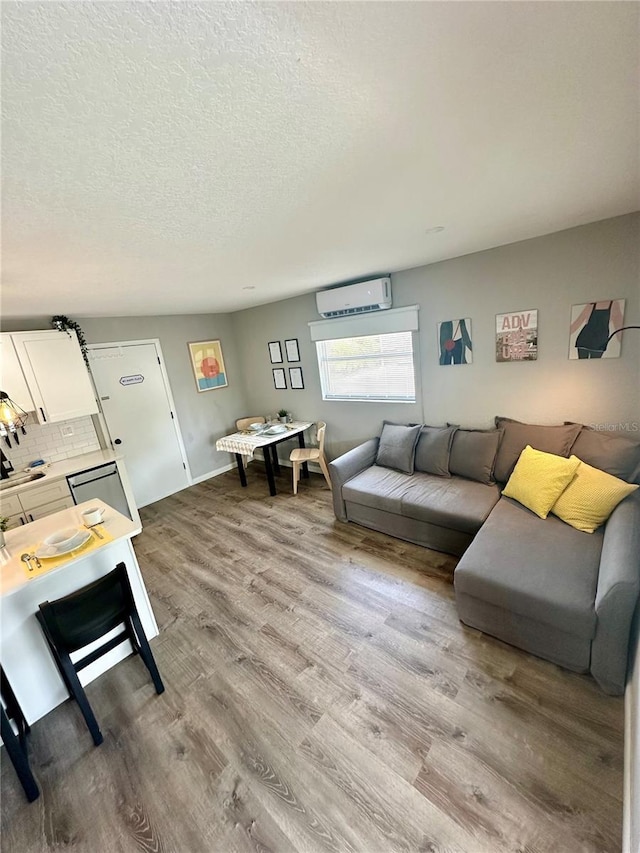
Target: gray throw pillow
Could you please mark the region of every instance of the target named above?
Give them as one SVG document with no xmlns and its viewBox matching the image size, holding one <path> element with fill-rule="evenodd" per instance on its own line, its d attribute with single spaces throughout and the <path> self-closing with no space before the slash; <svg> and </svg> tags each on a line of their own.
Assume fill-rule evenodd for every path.
<svg viewBox="0 0 640 853">
<path fill-rule="evenodd" d="M 584 462 L 630 483 L 640 483 L 640 436 L 636 439 L 609 431 L 602 431 L 583 426 L 580 431 L 571 452 Z"/>
<path fill-rule="evenodd" d="M 414 461 L 416 446 L 423 425 L 408 426 L 395 424 L 384 421 L 376 458 L 376 465 L 397 470 L 412 475 L 414 471 Z"/>
<path fill-rule="evenodd" d="M 552 426 L 528 424 L 502 417 L 496 417 L 495 421 L 497 428 L 503 430 L 504 434 L 499 446 L 494 467 L 494 475 L 496 480 L 503 483 L 507 482 L 517 462 L 522 451 L 528 444 L 534 449 L 568 458 L 581 427 L 577 424 L 551 425 Z"/>
<path fill-rule="evenodd" d="M 494 483 L 494 465 L 503 430 L 488 430 L 458 429 L 453 438 L 450 456 L 449 465 L 450 473 L 488 485 Z"/>
<path fill-rule="evenodd" d="M 457 429 L 455 426 L 439 427 L 423 426 L 417 443 L 415 455 L 415 470 L 450 478 L 449 459 L 452 440 Z"/>
</svg>

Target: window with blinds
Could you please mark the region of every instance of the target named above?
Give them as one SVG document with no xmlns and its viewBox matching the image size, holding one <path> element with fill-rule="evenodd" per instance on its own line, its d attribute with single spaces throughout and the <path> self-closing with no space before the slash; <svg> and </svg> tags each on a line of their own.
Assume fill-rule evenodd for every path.
<svg viewBox="0 0 640 853">
<path fill-rule="evenodd" d="M 317 341 L 316 345 L 320 372 L 323 400 L 341 400 L 391 402 L 416 402 L 412 331 L 399 332 Z"/>
</svg>

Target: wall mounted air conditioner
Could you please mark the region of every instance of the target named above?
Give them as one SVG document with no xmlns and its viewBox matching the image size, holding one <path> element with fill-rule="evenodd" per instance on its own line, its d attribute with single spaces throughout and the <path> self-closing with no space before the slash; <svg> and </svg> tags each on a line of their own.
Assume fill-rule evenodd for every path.
<svg viewBox="0 0 640 853">
<path fill-rule="evenodd" d="M 391 282 L 390 277 L 385 277 L 321 291 L 316 293 L 317 308 L 320 315 L 325 318 L 335 317 L 388 309 L 392 307 Z"/>
</svg>

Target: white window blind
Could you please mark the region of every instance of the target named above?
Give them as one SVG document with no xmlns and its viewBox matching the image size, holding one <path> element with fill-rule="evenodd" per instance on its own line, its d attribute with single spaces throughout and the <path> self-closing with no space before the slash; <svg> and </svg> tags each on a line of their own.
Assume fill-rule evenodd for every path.
<svg viewBox="0 0 640 853">
<path fill-rule="evenodd" d="M 351 400 L 387 402 L 412 402 L 416 401 L 412 333 L 409 331 L 316 341 L 323 400 Z"/>
</svg>

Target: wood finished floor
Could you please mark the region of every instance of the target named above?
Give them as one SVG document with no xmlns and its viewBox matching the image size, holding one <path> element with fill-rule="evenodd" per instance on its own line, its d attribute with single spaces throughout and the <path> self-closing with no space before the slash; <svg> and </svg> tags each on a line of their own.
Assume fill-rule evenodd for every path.
<svg viewBox="0 0 640 853">
<path fill-rule="evenodd" d="M 249 467 L 249 488 L 241 489 L 234 471 L 161 501 L 143 510 L 144 532 L 134 542 L 161 632 L 151 645 L 168 690 L 158 698 L 139 659 L 131 657 L 89 686 L 88 694 L 105 735 L 104 745 L 95 749 L 76 707 L 68 701 L 33 727 L 31 755 L 42 796 L 28 806 L 6 759 L 2 767 L 2 850 L 7 853 L 71 849 L 81 851 L 163 851 L 167 853 L 304 852 L 521 853 L 619 852 L 622 814 L 623 702 L 603 695 L 589 678 L 568 673 L 462 626 L 456 617 L 451 580 L 455 559 L 334 520 L 325 481 L 313 475 L 294 498 L 287 470 L 279 479 L 283 493 L 270 499 L 260 465 Z"/>
</svg>

